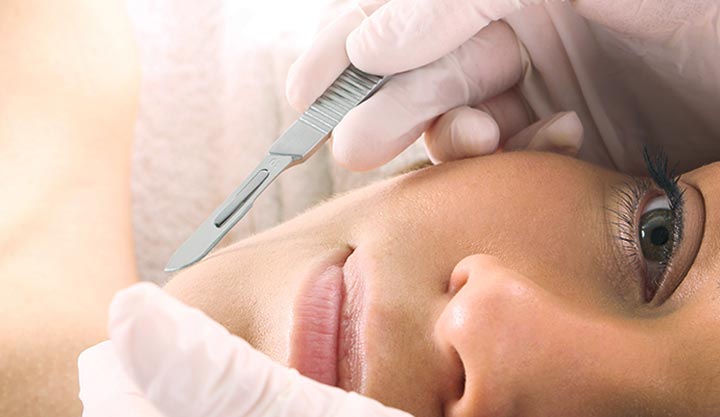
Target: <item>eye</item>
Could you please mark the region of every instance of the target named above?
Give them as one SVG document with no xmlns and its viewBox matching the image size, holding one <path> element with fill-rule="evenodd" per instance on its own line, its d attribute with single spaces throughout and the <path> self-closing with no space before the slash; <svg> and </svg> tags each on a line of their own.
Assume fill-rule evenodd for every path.
<svg viewBox="0 0 720 417">
<path fill-rule="evenodd" d="M 672 257 L 675 240 L 674 236 L 676 228 L 674 215 L 669 200 L 665 194 L 651 199 L 642 211 L 638 225 L 638 232 L 640 245 L 645 268 L 645 298 L 648 302 L 653 299 L 663 281 L 667 265 Z"/>
</svg>

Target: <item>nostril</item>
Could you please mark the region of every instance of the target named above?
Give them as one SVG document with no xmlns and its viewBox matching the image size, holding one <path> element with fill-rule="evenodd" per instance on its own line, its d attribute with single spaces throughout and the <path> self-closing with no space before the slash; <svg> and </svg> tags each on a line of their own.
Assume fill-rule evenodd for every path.
<svg viewBox="0 0 720 417">
<path fill-rule="evenodd" d="M 463 362 L 457 350 L 452 347 L 451 355 L 447 358 L 451 361 L 446 364 L 453 369 L 448 374 L 449 378 L 445 380 L 444 392 L 442 403 L 442 416 L 457 416 L 460 405 L 465 395 L 466 381 L 466 374 Z"/>
<path fill-rule="evenodd" d="M 447 292 L 451 295 L 455 295 L 466 283 L 468 279 L 468 274 L 466 271 L 458 270 L 454 270 L 451 275 L 448 283 Z"/>
<path fill-rule="evenodd" d="M 485 274 L 496 265 L 497 259 L 494 257 L 487 255 L 474 254 L 466 257 L 456 264 L 451 274 L 447 290 L 451 295 L 455 295 L 462 287 L 466 285 L 471 275 Z"/>
<path fill-rule="evenodd" d="M 460 400 L 463 396 L 465 391 L 466 381 L 466 373 L 464 365 L 460 356 L 456 349 L 453 349 L 455 358 L 457 373 L 455 396 L 456 400 Z"/>
</svg>

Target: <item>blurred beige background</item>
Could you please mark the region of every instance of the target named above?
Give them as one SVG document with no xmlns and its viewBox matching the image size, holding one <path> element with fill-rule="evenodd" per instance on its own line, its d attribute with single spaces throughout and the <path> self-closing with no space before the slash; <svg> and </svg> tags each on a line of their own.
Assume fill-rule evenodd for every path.
<svg viewBox="0 0 720 417">
<path fill-rule="evenodd" d="M 346 0 L 203 0 L 128 0 L 128 9 L 135 28 L 143 72 L 140 113 L 137 121 L 132 183 L 135 241 L 139 272 L 142 279 L 163 283 L 170 277 L 161 270 L 172 253 L 248 174 L 283 130 L 298 116 L 285 100 L 285 80 L 288 67 L 311 40 L 316 31 L 352 4 Z M 335 193 L 344 191 L 392 174 L 425 158 L 423 145 L 418 142 L 389 165 L 367 173 L 352 173 L 334 165 L 328 146 L 323 147 L 309 162 L 292 169 L 282 176 L 259 198 L 254 207 L 221 244 L 227 244 L 270 227 L 297 214 Z"/>
</svg>

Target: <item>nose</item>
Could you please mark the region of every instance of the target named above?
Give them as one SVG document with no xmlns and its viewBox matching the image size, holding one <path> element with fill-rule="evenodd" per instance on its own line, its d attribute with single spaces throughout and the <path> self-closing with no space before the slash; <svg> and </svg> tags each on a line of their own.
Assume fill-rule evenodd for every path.
<svg viewBox="0 0 720 417">
<path fill-rule="evenodd" d="M 513 380 L 517 379 L 518 357 L 516 347 L 521 341 L 516 338 L 515 331 L 518 321 L 532 313 L 536 289 L 525 277 L 502 266 L 496 257 L 484 255 L 472 255 L 464 259 L 456 265 L 452 273 L 447 290 L 450 300 L 441 313 L 434 326 L 434 341 L 447 366 L 451 368 L 452 384 L 446 384 L 444 391 L 445 416 L 457 416 L 488 415 L 499 416 L 512 414 Z"/>
</svg>

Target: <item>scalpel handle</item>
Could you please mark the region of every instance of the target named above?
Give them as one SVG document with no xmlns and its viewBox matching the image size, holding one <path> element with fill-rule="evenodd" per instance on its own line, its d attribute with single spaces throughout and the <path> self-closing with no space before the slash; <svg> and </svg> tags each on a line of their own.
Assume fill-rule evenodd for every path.
<svg viewBox="0 0 720 417">
<path fill-rule="evenodd" d="M 292 155 L 299 164 L 313 154 L 316 149 L 326 141 L 331 132 L 350 111 L 375 93 L 389 78 L 365 73 L 351 65 L 334 82 L 271 147 L 269 153 L 283 155 Z"/>
<path fill-rule="evenodd" d="M 341 75 L 313 104 L 310 108 L 281 135 L 271 147 L 267 156 L 237 190 L 216 210 L 213 225 L 224 230 L 220 238 L 247 213 L 257 197 L 285 170 L 306 160 L 327 140 L 332 130 L 348 112 L 369 97 L 382 86 L 386 78 L 364 73 L 351 65 Z"/>
</svg>

